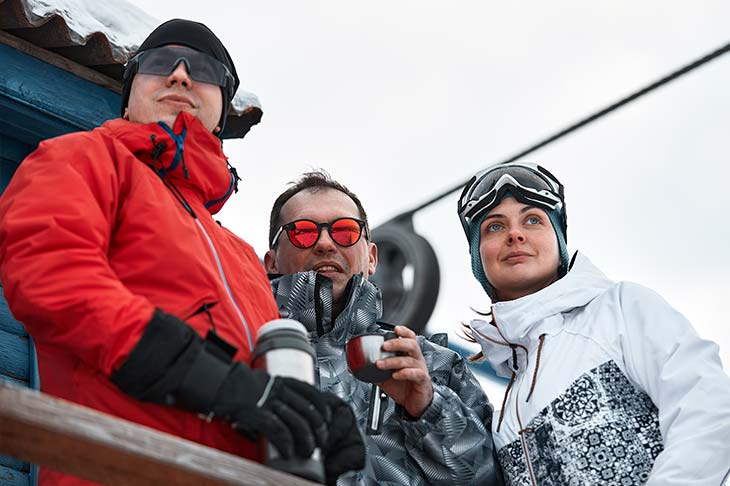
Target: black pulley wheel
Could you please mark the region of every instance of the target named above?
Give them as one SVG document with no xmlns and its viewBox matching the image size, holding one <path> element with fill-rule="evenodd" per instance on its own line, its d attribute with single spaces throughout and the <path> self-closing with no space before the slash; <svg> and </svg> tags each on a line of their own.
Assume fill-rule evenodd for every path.
<svg viewBox="0 0 730 486">
<path fill-rule="evenodd" d="M 372 230 L 372 240 L 378 246 L 378 263 L 376 272 L 371 279 L 382 290 L 384 310 L 383 320 L 393 324 L 406 325 L 417 333 L 422 333 L 435 307 L 439 291 L 440 273 L 437 258 L 433 249 L 426 239 L 416 233 L 407 225 L 394 222 L 389 222 Z"/>
</svg>

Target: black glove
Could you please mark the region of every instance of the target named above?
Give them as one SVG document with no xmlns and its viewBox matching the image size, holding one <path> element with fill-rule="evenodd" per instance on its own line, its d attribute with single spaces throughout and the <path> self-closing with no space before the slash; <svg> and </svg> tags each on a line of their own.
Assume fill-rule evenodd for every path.
<svg viewBox="0 0 730 486">
<path fill-rule="evenodd" d="M 310 457 L 315 447 L 324 445 L 327 437 L 327 426 L 325 418 L 330 413 L 321 391 L 304 382 L 292 378 L 272 377 L 263 371 L 253 370 L 241 363 L 236 363 L 223 383 L 210 411 L 215 415 L 231 422 L 234 429 L 248 435 L 261 434 L 275 446 L 282 457 L 287 458 L 293 456 Z"/>
<path fill-rule="evenodd" d="M 232 362 L 233 348 L 219 338 L 203 340 L 191 327 L 176 317 L 157 310 L 141 338 L 123 365 L 110 378 L 122 391 L 138 399 L 178 407 L 212 417 L 219 417 L 231 422 L 235 429 L 248 435 L 260 433 L 276 447 L 282 457 L 287 458 L 295 454 L 301 457 L 309 457 L 317 446 L 325 448 L 327 436 L 327 423 L 330 418 L 329 403 L 322 392 L 303 382 L 290 378 L 272 377 L 263 371 L 252 369 L 240 362 Z"/>
<path fill-rule="evenodd" d="M 328 429 L 329 434 L 323 449 L 326 480 L 327 485 L 334 486 L 339 476 L 344 473 L 353 470 L 361 470 L 365 465 L 366 449 L 353 412 L 349 405 L 332 393 L 325 393 L 324 395 L 332 414 Z"/>
</svg>

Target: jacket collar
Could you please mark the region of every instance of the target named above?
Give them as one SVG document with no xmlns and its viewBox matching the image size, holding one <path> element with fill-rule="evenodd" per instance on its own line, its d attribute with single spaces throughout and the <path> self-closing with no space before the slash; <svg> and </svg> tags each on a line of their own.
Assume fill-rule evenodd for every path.
<svg viewBox="0 0 730 486">
<path fill-rule="evenodd" d="M 377 329 L 376 321 L 382 316 L 382 296 L 380 290 L 361 275 L 354 275 L 349 282 L 345 292 L 347 303 L 338 316 L 332 321 L 332 308 L 333 304 L 331 280 L 313 271 L 307 271 L 290 275 L 270 276 L 275 299 L 282 317 L 291 318 L 299 321 L 312 333 L 320 337 L 326 337 L 343 345 L 350 337 Z"/>
<path fill-rule="evenodd" d="M 483 354 L 500 376 L 509 377 L 513 371 L 518 372 L 525 369 L 526 360 L 530 351 L 538 345 L 541 335 L 551 336 L 560 331 L 564 324 L 564 314 L 587 304 L 610 288 L 614 284 L 582 254 L 577 253 L 572 269 L 564 277 L 538 292 L 511 301 L 497 302 L 492 308 L 492 320 L 476 319 L 470 322 L 473 336 L 481 346 Z"/>
<path fill-rule="evenodd" d="M 236 190 L 236 181 L 235 172 L 229 168 L 226 157 L 222 150 L 221 140 L 206 129 L 196 117 L 186 112 L 180 112 L 172 128 L 162 122 L 146 124 L 133 123 L 123 119 L 116 119 L 105 123 L 102 128 L 131 151 L 135 157 L 153 169 L 160 177 L 173 182 L 176 186 L 189 188 L 197 195 L 211 214 L 217 213 L 231 194 Z"/>
</svg>

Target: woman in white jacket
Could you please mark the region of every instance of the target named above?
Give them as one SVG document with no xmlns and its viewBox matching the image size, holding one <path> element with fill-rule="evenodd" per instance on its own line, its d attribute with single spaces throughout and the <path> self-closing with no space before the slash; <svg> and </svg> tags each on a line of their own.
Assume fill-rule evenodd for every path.
<svg viewBox="0 0 730 486">
<path fill-rule="evenodd" d="M 730 471 L 730 380 L 722 369 L 716 344 L 699 338 L 689 322 L 654 292 L 637 284 L 612 282 L 578 252 L 569 263 L 566 242 L 566 216 L 562 184 L 544 168 L 533 164 L 515 163 L 492 167 L 478 173 L 466 186 L 459 201 L 458 213 L 470 245 L 473 272 L 493 302 L 490 314 L 469 324 L 467 334 L 483 348 L 476 358 L 486 358 L 498 373 L 510 379 L 501 411 L 495 413 L 493 432 L 500 462 L 508 485 L 655 485 L 724 485 Z"/>
</svg>

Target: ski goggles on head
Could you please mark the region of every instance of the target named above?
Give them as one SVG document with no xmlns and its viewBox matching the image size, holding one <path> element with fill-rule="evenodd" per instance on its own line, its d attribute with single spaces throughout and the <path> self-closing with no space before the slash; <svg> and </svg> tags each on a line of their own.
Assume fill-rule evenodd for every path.
<svg viewBox="0 0 730 486">
<path fill-rule="evenodd" d="M 355 245 L 360 239 L 364 229 L 366 239 L 369 238 L 367 227 L 365 222 L 356 218 L 346 217 L 336 219 L 329 223 L 320 223 L 307 219 L 301 219 L 282 225 L 271 240 L 270 248 L 274 248 L 282 232 L 285 231 L 291 243 L 296 247 L 301 249 L 305 249 L 313 247 L 319 239 L 322 229 L 326 227 L 330 237 L 336 244 L 342 247 L 349 247 Z"/>
<path fill-rule="evenodd" d="M 458 202 L 458 213 L 463 228 L 468 238 L 470 224 L 499 204 L 503 196 L 508 190 L 521 202 L 545 209 L 558 210 L 563 216 L 563 225 L 565 225 L 564 194 L 564 187 L 550 172 L 538 165 L 529 163 L 514 163 L 494 166 L 479 172 L 467 183 Z"/>
<path fill-rule="evenodd" d="M 229 95 L 229 100 L 233 95 L 235 81 L 234 77 L 228 68 L 222 63 L 213 57 L 188 47 L 180 46 L 164 46 L 146 50 L 141 52 L 130 59 L 125 68 L 124 81 L 136 73 L 164 76 L 169 76 L 177 67 L 179 63 L 183 62 L 191 78 L 195 81 L 217 85 L 224 89 Z"/>
</svg>

